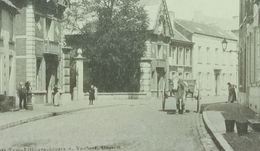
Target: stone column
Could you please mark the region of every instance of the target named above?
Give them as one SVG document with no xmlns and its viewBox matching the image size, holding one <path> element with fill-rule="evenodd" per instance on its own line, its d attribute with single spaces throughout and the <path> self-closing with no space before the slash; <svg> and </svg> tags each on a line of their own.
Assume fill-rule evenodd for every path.
<svg viewBox="0 0 260 151">
<path fill-rule="evenodd" d="M 36 87 L 36 81 L 35 83 L 36 75 L 36 66 L 35 47 L 35 18 L 34 13 L 33 2 L 32 1 L 28 1 L 27 7 L 26 10 L 26 70 L 26 81 L 28 81 L 30 82 L 33 89 L 34 91 Z"/>
<path fill-rule="evenodd" d="M 69 47 L 63 47 L 62 49 L 63 53 L 62 57 L 63 61 L 63 82 L 62 84 L 63 88 L 63 92 L 64 94 L 62 95 L 62 99 L 63 103 L 65 101 L 71 101 L 70 84 L 70 51 L 73 49 Z"/>
<path fill-rule="evenodd" d="M 77 96 L 77 100 L 82 100 L 84 96 L 83 89 L 83 63 L 84 57 L 82 57 L 82 51 L 83 50 L 79 49 L 77 51 L 77 57 L 75 58 L 76 64 L 76 80 Z"/>
</svg>

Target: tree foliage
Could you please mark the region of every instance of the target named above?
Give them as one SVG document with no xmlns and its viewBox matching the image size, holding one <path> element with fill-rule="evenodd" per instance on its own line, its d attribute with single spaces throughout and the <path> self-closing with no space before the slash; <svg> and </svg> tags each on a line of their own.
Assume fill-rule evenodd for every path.
<svg viewBox="0 0 260 151">
<path fill-rule="evenodd" d="M 87 40 L 83 45 L 84 52 L 83 54 L 87 61 L 84 69 L 88 70 L 87 73 L 88 78 L 87 85 L 94 84 L 102 91 L 111 92 L 139 91 L 140 69 L 140 61 L 145 49 L 146 33 L 148 25 L 148 21 L 147 16 L 143 8 L 139 4 L 139 0 L 93 0 L 88 7 L 92 14 L 96 14 L 96 18 L 90 23 L 86 23 L 85 26 L 80 28 L 81 33 L 87 33 Z M 93 25 L 94 23 L 95 30 L 93 30 Z M 92 29 L 89 32 L 88 29 Z"/>
</svg>

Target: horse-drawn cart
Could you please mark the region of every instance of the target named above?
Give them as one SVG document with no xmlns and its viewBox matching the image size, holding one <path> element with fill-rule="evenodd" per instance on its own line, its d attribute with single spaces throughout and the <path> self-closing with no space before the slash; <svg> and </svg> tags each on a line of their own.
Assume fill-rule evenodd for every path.
<svg viewBox="0 0 260 151">
<path fill-rule="evenodd" d="M 198 98 L 199 93 L 197 89 L 196 91 L 196 80 L 182 80 L 183 84 L 185 88 L 184 87 L 185 93 L 185 99 L 190 98 L 193 100 L 194 97 L 197 101 L 197 109 L 198 111 L 199 103 L 199 99 L 198 101 L 199 97 Z M 165 108 L 166 99 L 167 99 L 171 96 L 165 91 L 164 90 L 162 97 L 162 110 L 166 109 Z M 176 99 L 176 94 L 175 94 L 171 97 L 175 97 Z"/>
</svg>

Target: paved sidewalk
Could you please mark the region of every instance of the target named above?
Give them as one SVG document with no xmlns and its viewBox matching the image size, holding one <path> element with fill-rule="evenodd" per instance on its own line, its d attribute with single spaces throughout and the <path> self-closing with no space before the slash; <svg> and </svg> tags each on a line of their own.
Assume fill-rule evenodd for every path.
<svg viewBox="0 0 260 151">
<path fill-rule="evenodd" d="M 236 121 L 247 121 L 251 119 L 259 119 L 253 111 L 246 107 L 237 103 L 218 103 L 216 104 L 212 104 L 207 107 L 203 113 L 203 120 L 208 131 L 211 136 L 220 150 L 231 151 L 235 150 L 238 151 L 252 151 L 259 150 L 259 146 L 258 145 L 260 142 L 260 133 L 252 130 L 252 129 L 249 125 L 247 134 L 241 136 L 237 134 L 237 130 L 236 125 L 233 133 L 226 133 L 225 123 L 225 119 L 232 119 Z"/>
<path fill-rule="evenodd" d="M 202 96 L 201 101 L 200 99 L 200 104 L 209 104 L 220 103 L 227 102 L 228 96 Z"/>
<path fill-rule="evenodd" d="M 98 108 L 125 105 L 131 105 L 131 102 L 138 101 L 141 103 L 150 102 L 148 101 L 142 100 L 137 100 L 128 101 L 120 100 L 99 100 L 95 101 L 93 106 L 90 106 L 88 100 L 76 101 L 69 102 L 63 105 L 59 106 L 48 105 L 38 104 L 34 104 L 33 107 L 34 108 L 32 111 L 26 110 L 22 110 L 11 112 L 0 113 L 0 130 L 1 130 L 16 126 L 26 123 L 46 118 L 50 117 L 64 114 L 83 110 Z"/>
<path fill-rule="evenodd" d="M 216 144 L 220 149 L 220 150 L 229 151 L 233 151 L 233 149 L 225 139 L 223 135 L 224 133 L 225 135 L 225 120 L 221 112 L 217 111 L 204 111 L 203 114 L 203 119 L 206 127 L 211 136 Z"/>
</svg>

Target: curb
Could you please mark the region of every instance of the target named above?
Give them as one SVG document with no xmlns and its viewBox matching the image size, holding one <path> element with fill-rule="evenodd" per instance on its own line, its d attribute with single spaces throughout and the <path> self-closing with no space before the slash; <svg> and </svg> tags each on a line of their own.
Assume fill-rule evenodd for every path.
<svg viewBox="0 0 260 151">
<path fill-rule="evenodd" d="M 227 103 L 225 102 L 218 102 L 214 103 L 204 103 L 200 104 L 199 114 L 200 113 L 201 114 L 205 111 L 207 110 L 208 106 L 218 104 Z"/>
<path fill-rule="evenodd" d="M 225 139 L 222 134 L 218 133 L 216 133 L 216 131 L 213 125 L 208 118 L 207 114 L 205 113 L 207 112 L 203 112 L 202 114 L 203 118 L 203 121 L 208 132 L 218 148 L 222 151 L 234 151 L 233 149 L 228 143 Z"/>
<path fill-rule="evenodd" d="M 198 116 L 196 121 L 197 125 L 197 129 L 200 139 L 201 144 L 203 145 L 204 151 L 213 151 L 218 150 L 218 149 L 215 143 L 207 131 L 207 130 L 203 121 L 202 114 L 198 114 L 197 116 Z"/>
<path fill-rule="evenodd" d="M 112 107 L 124 105 L 125 104 L 119 104 L 115 105 L 112 105 L 98 106 L 90 108 L 91 107 L 87 107 L 75 109 L 62 111 L 46 113 L 44 113 L 41 115 L 37 115 L 33 117 L 28 117 L 30 118 L 20 120 L 13 122 L 8 123 L 1 125 L 0 126 L 0 131 L 3 130 L 14 127 L 27 123 L 35 121 L 44 119 L 57 116 L 71 113 L 76 112 L 77 112 L 89 109 L 95 109 L 107 107 Z"/>
<path fill-rule="evenodd" d="M 48 113 L 40 115 L 33 117 L 17 121 L 8 123 L 0 126 L 0 130 L 3 130 L 13 127 L 27 123 L 35 121 L 42 119 L 49 118 L 47 117 L 52 117 L 53 115 L 53 113 Z"/>
</svg>

